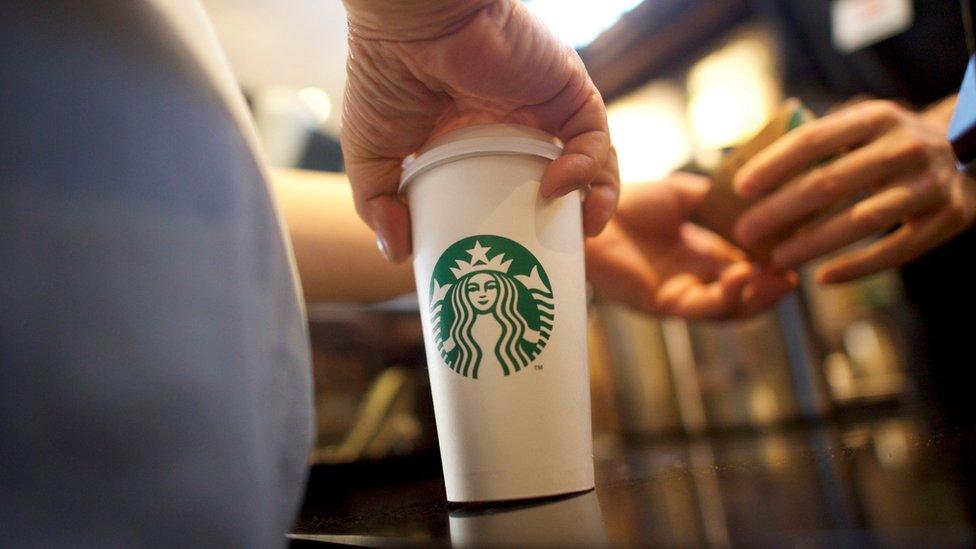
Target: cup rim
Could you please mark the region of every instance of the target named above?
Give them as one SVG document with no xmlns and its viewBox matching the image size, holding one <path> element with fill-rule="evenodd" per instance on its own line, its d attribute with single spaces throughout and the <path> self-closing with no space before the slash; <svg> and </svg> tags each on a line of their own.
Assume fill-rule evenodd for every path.
<svg viewBox="0 0 976 549">
<path fill-rule="evenodd" d="M 545 140 L 541 137 L 526 137 L 524 130 L 530 130 L 533 134 L 540 131 L 526 126 L 510 124 L 487 124 L 478 126 L 471 126 L 450 132 L 441 137 L 438 141 L 446 141 L 427 150 L 423 150 L 418 154 L 407 157 L 402 164 L 403 169 L 398 192 L 403 193 L 411 180 L 421 174 L 446 163 L 465 158 L 496 155 L 520 155 L 537 156 L 553 161 L 561 155 L 563 149 L 552 141 Z M 491 136 L 467 136 L 451 141 L 452 135 L 459 134 L 465 135 L 470 133 L 473 128 L 477 131 L 507 129 L 513 130 L 513 135 Z M 517 132 L 520 127 L 523 131 Z"/>
</svg>

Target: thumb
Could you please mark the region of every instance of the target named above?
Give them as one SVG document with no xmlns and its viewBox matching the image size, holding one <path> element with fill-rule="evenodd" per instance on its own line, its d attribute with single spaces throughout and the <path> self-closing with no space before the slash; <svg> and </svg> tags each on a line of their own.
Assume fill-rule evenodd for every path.
<svg viewBox="0 0 976 549">
<path fill-rule="evenodd" d="M 682 217 L 688 216 L 696 209 L 711 189 L 711 181 L 706 177 L 683 172 L 676 172 L 667 178 L 664 183 L 668 185 L 676 196 L 679 210 Z"/>
<path fill-rule="evenodd" d="M 411 252 L 411 232 L 410 217 L 407 205 L 397 196 L 402 164 L 398 159 L 358 158 L 353 154 L 349 154 L 346 167 L 357 210 L 360 216 L 376 234 L 377 247 L 390 262 L 399 263 L 407 259 Z"/>
<path fill-rule="evenodd" d="M 662 238 L 678 239 L 682 227 L 710 189 L 710 184 L 707 178 L 695 175 L 678 172 L 662 180 L 627 186 L 624 190 L 617 218 L 627 226 L 633 229 Z"/>
</svg>

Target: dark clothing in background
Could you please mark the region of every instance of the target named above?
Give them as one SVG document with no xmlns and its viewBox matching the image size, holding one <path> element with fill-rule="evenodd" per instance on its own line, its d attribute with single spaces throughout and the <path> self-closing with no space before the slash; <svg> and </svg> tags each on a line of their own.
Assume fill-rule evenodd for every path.
<svg viewBox="0 0 976 549">
<path fill-rule="evenodd" d="M 861 94 L 906 101 L 919 108 L 954 93 L 962 80 L 968 58 L 961 10 L 958 0 L 915 0 L 914 5 L 915 20 L 912 27 L 906 31 L 852 53 L 839 52 L 832 43 L 831 20 L 831 0 L 752 0 L 757 11 L 768 19 L 777 31 L 778 41 L 782 45 L 787 93 L 801 97 L 815 110 L 822 113 L 832 106 Z"/>
<path fill-rule="evenodd" d="M 956 93 L 965 71 L 968 58 L 961 6 L 957 0 L 915 0 L 914 5 L 915 22 L 908 31 L 849 54 L 842 53 L 833 46 L 831 34 L 830 0 L 753 0 L 753 7 L 774 26 L 783 49 L 788 94 L 798 96 L 820 114 L 831 106 L 860 94 L 905 101 L 917 109 Z M 972 258 L 976 252 L 976 226 L 960 236 L 903 267 L 901 271 L 906 294 L 916 325 L 912 327 L 911 360 L 923 390 L 944 408 L 942 412 L 951 418 L 972 420 L 975 416 L 967 370 L 976 362 L 972 355 L 976 322 L 976 262 Z"/>
</svg>

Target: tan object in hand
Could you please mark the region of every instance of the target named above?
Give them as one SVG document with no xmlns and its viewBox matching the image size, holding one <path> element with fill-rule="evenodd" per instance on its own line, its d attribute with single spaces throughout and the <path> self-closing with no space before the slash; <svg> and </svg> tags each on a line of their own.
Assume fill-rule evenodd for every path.
<svg viewBox="0 0 976 549">
<path fill-rule="evenodd" d="M 693 218 L 696 223 L 717 233 L 731 242 L 735 242 L 733 231 L 736 221 L 757 199 L 747 199 L 740 196 L 734 191 L 732 184 L 737 171 L 754 156 L 793 129 L 815 117 L 798 99 L 792 98 L 785 102 L 764 127 L 752 138 L 744 144 L 728 153 L 711 175 L 712 188 L 703 200 L 696 211 Z M 745 249 L 750 258 L 766 263 L 777 240 L 773 240 Z"/>
</svg>

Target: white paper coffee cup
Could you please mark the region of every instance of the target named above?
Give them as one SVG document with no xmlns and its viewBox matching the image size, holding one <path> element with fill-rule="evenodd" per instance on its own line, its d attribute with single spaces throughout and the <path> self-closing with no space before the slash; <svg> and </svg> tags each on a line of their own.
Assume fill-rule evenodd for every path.
<svg viewBox="0 0 976 549">
<path fill-rule="evenodd" d="M 488 501 L 541 497 L 587 490 L 594 487 L 587 351 L 585 284 L 580 196 L 578 192 L 549 201 L 539 196 L 540 179 L 549 162 L 561 154 L 552 137 L 530 128 L 508 124 L 468 127 L 442 136 L 405 164 L 401 187 L 411 211 L 415 271 L 435 413 L 448 500 L 455 502 Z"/>
</svg>

